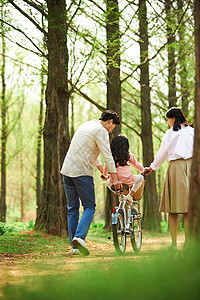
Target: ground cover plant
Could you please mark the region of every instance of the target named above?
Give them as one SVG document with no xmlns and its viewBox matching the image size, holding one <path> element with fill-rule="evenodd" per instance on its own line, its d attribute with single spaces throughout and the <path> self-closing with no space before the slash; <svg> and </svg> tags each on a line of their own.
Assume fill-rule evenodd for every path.
<svg viewBox="0 0 200 300">
<path fill-rule="evenodd" d="M 151 256 L 138 261 L 115 260 L 111 263 L 107 262 L 107 264 L 95 263 L 83 266 L 70 273 L 56 274 L 55 271 L 53 275 L 28 277 L 25 282 L 17 285 L 11 284 L 4 286 L 2 291 L 3 299 L 21 299 L 25 300 L 40 299 L 84 299 L 90 300 L 97 299 L 146 299 L 150 300 L 157 299 L 199 299 L 200 293 L 199 283 L 200 273 L 199 267 L 200 263 L 199 251 L 199 247 L 195 249 L 186 251 L 177 255 L 162 251 Z M 40 268 L 38 268 L 38 274 L 40 274 Z"/>
<path fill-rule="evenodd" d="M 66 251 L 66 245 L 69 245 L 69 241 L 68 238 L 64 238 L 48 235 L 45 236 L 43 233 L 33 231 L 34 225 L 34 221 L 30 220 L 32 221 L 27 222 L 3 223 L 0 222 L 0 253 L 24 254 L 36 252 L 42 252 L 61 251 Z M 112 233 L 104 229 L 104 223 L 92 223 L 89 231 L 88 238 L 93 241 L 104 243 L 112 243 Z M 162 233 L 151 233 L 145 232 L 144 234 L 146 237 L 161 236 L 169 234 L 168 223 L 163 221 L 161 224 L 162 229 Z M 182 232 L 182 227 L 180 227 Z"/>
<path fill-rule="evenodd" d="M 0 223 L 0 254 L 13 254 L 19 255 L 31 253 L 36 252 L 42 253 L 62 250 L 63 252 L 66 247 L 66 244 L 70 244 L 67 238 L 63 238 L 55 236 L 47 235 L 37 232 L 33 231 L 34 224 L 33 220 L 28 222 L 18 222 L 11 224 Z"/>
</svg>

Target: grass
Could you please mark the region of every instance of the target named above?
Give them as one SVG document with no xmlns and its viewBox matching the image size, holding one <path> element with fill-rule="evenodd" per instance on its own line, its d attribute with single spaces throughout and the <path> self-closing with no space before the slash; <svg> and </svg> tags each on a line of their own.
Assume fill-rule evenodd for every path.
<svg viewBox="0 0 200 300">
<path fill-rule="evenodd" d="M 18 222 L 11 224 L 0 223 L 0 253 L 25 254 L 35 252 L 42 252 L 61 251 L 66 251 L 66 244 L 70 242 L 68 239 L 54 236 L 49 236 L 49 238 L 43 238 L 42 234 L 38 232 L 30 235 L 29 230 L 33 229 L 34 225 L 33 221 L 28 222 Z M 88 238 L 92 240 L 104 242 L 108 242 L 108 237 L 109 233 L 103 229 L 104 224 L 98 223 L 92 223 L 89 231 Z"/>
<path fill-rule="evenodd" d="M 34 228 L 34 221 L 25 222 L 6 223 L 0 223 L 0 253 L 24 254 L 36 252 L 49 252 L 56 251 L 58 248 L 60 252 L 66 251 L 66 244 L 70 242 L 67 238 L 55 237 L 43 238 L 42 234 L 38 232 L 30 235 L 29 231 Z M 112 233 L 104 230 L 104 223 L 92 223 L 88 235 L 88 239 L 98 242 L 111 243 L 108 239 L 108 237 L 111 237 Z M 168 226 L 167 222 L 162 222 L 161 225 L 163 233 L 169 233 Z M 158 236 L 158 233 L 147 233 L 146 231 L 145 235 L 149 237 L 154 236 Z"/>
<path fill-rule="evenodd" d="M 31 253 L 36 252 L 40 252 L 40 254 L 45 252 L 62 251 L 66 251 L 66 244 L 69 243 L 68 239 L 54 236 L 50 236 L 47 238 L 43 238 L 42 234 L 38 232 L 30 235 L 29 231 L 33 229 L 34 225 L 33 220 L 28 222 L 18 222 L 11 224 L 0 223 L 0 253 L 7 254 L 15 254 L 19 255 Z"/>
<path fill-rule="evenodd" d="M 79 299 L 84 300 L 122 299 L 153 300 L 172 300 L 179 299 L 186 300 L 190 299 L 195 300 L 200 298 L 199 277 L 200 279 L 200 246 L 196 246 L 185 252 L 177 254 L 168 253 L 163 250 L 157 251 L 147 256 L 142 256 L 138 259 L 119 259 L 115 255 L 114 259 L 90 260 L 83 257 L 81 261 L 79 257 L 67 258 L 60 256 L 56 258 L 53 255 L 49 261 L 46 255 L 43 264 L 29 262 L 28 267 L 29 271 L 26 275 L 22 275 L 14 281 L 9 281 L 9 273 L 8 279 L 4 276 L 4 285 L 0 291 L 0 299 L 31 300 L 51 300 L 64 299 L 75 300 Z M 26 233 L 27 230 L 33 228 L 34 223 L 18 223 L 14 224 L 4 224 L 0 240 L 0 253 L 10 253 L 18 255 L 37 252 L 38 254 L 65 251 L 68 240 L 60 237 L 55 237 L 51 236 L 44 238 L 42 234 L 37 232 L 33 234 Z M 92 223 L 89 233 L 89 238 L 97 240 L 107 240 L 108 232 L 103 229 L 103 224 L 96 224 Z M 37 270 L 33 272 L 31 268 L 32 264 Z M 23 262 L 25 266 L 28 262 L 24 258 Z M 59 271 L 58 265 L 65 267 Z M 167 225 L 163 223 L 162 228 Z M 23 266 L 21 266 L 21 271 L 23 271 Z"/>
<path fill-rule="evenodd" d="M 20 222 L 8 223 L 4 223 L 0 222 L 0 236 L 5 235 L 10 235 L 8 236 L 15 235 L 16 235 L 23 231 L 29 230 L 33 229 L 34 225 L 34 221 L 32 220 L 28 221 L 30 222 Z"/>
<path fill-rule="evenodd" d="M 78 299 L 87 300 L 119 299 L 156 300 L 180 299 L 185 300 L 191 299 L 194 300 L 199 299 L 200 293 L 199 283 L 200 271 L 199 269 L 200 261 L 199 253 L 200 249 L 199 246 L 195 251 L 187 252 L 183 255 L 178 256 L 170 254 L 166 255 L 161 254 L 156 257 L 145 258 L 138 263 L 138 261 L 119 261 L 115 260 L 110 264 L 95 264 L 85 265 L 75 272 L 69 273 L 40 276 L 40 270 L 38 267 L 38 276 L 26 278 L 26 282 L 18 285 L 8 284 L 3 288 L 2 292 L 4 299 L 8 300 L 12 299 L 19 300 L 17 299 L 29 300 L 38 299 L 47 300 L 67 299 L 74 300 Z"/>
<path fill-rule="evenodd" d="M 91 240 L 93 240 L 97 242 L 108 242 L 108 237 L 111 236 L 111 232 L 109 232 L 105 230 L 104 229 L 104 224 L 102 223 L 92 223 L 90 227 L 89 232 L 87 237 Z"/>
</svg>

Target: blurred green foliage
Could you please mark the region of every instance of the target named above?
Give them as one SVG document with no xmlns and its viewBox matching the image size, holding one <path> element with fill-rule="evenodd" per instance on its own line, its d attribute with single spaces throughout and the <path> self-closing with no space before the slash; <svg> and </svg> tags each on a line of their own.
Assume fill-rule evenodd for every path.
<svg viewBox="0 0 200 300">
<path fill-rule="evenodd" d="M 18 234 L 23 231 L 28 230 L 29 230 L 33 229 L 34 225 L 34 221 L 32 220 L 28 221 L 30 222 L 22 222 L 6 223 L 0 222 L 0 236 L 3 235 L 14 235 Z"/>
<path fill-rule="evenodd" d="M 114 299 L 124 299 L 151 300 L 160 299 L 165 300 L 172 299 L 193 299 L 191 300 L 199 299 L 200 293 L 199 283 L 200 273 L 200 257 L 199 255 L 200 247 L 196 247 L 196 249 L 190 250 L 177 254 L 162 251 L 153 256 L 143 257 L 139 260 L 124 259 L 118 261 L 117 257 L 113 260 L 104 262 L 104 264 L 95 262 L 88 264 L 79 264 L 80 268 L 76 268 L 76 271 L 59 274 L 44 276 L 38 267 L 38 276 L 26 278 L 26 282 L 17 285 L 13 284 L 8 284 L 2 289 L 3 299 L 43 300 L 50 299 L 68 299 L 72 300 L 83 299 L 91 300 Z"/>
</svg>

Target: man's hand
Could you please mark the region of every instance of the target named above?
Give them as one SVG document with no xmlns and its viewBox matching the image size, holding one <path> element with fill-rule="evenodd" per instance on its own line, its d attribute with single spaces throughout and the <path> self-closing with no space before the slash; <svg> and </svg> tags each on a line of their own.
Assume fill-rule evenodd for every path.
<svg viewBox="0 0 200 300">
<path fill-rule="evenodd" d="M 111 177 L 109 175 L 105 176 L 103 173 L 101 176 L 102 180 L 108 181 L 107 180 Z"/>
<path fill-rule="evenodd" d="M 152 168 L 150 167 L 145 167 L 145 169 L 143 173 L 140 174 L 147 176 L 150 175 L 151 171 L 152 173 Z"/>
</svg>

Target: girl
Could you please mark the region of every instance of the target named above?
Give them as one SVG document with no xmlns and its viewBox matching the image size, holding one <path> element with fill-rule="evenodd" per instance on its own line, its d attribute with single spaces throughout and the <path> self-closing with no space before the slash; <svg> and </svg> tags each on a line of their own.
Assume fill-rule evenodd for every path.
<svg viewBox="0 0 200 300">
<path fill-rule="evenodd" d="M 138 189 L 139 189 L 142 184 L 144 179 L 142 175 L 133 175 L 130 168 L 130 164 L 132 164 L 134 168 L 138 170 L 139 172 L 143 172 L 145 170 L 143 166 L 137 161 L 135 157 L 129 150 L 129 142 L 127 137 L 122 135 L 118 135 L 112 140 L 111 147 L 111 151 L 114 159 L 117 172 L 117 176 L 119 181 L 128 185 L 131 189 L 130 195 L 133 196 Z M 110 184 L 112 185 L 112 183 L 110 180 Z"/>
</svg>

